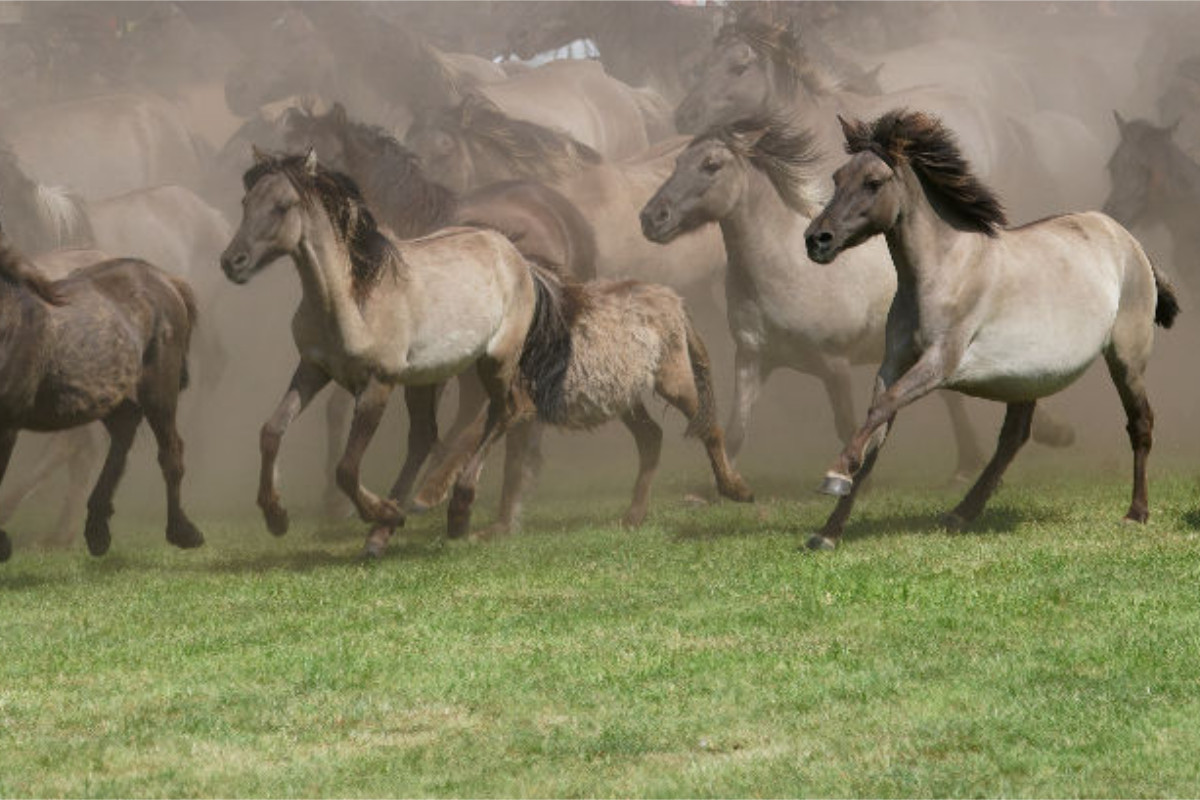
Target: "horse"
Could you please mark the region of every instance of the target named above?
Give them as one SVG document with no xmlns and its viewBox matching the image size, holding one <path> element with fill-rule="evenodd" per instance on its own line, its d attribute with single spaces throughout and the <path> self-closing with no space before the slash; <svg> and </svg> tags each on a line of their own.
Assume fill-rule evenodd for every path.
<svg viewBox="0 0 1200 800">
<path fill-rule="evenodd" d="M 735 352 L 734 399 L 725 439 L 731 457 L 737 457 L 744 444 L 752 412 L 768 377 L 781 366 L 816 377 L 822 382 L 833 410 L 835 429 L 844 443 L 854 432 L 855 418 L 851 381 L 852 365 L 878 364 L 883 354 L 885 317 L 897 283 L 882 246 L 876 243 L 849 254 L 841 271 L 833 272 L 814 263 L 804 256 L 803 231 L 820 210 L 820 194 L 813 173 L 821 159 L 811 133 L 782 116 L 768 116 L 716 127 L 695 138 L 678 158 L 675 170 L 641 212 L 641 223 L 647 239 L 665 244 L 711 221 L 719 224 L 729 261 L 726 277 L 726 303 Z M 984 461 L 960 397 L 943 392 L 958 449 L 957 475 L 967 475 Z"/>
<path fill-rule="evenodd" d="M 73 270 L 110 259 L 112 254 L 138 258 L 166 268 L 168 272 L 200 287 L 197 304 L 202 307 L 212 306 L 215 289 L 207 271 L 195 267 L 215 261 L 229 236 L 229 227 L 220 214 L 183 186 L 170 185 L 141 189 L 89 203 L 67 189 L 39 184 L 24 172 L 12 151 L 0 142 L 0 199 L 3 203 L 3 223 L 11 241 L 21 252 L 34 253 L 33 263 L 52 280 L 65 279 Z M 12 484 L 0 499 L 0 525 L 9 519 L 23 500 L 38 489 L 57 471 L 66 468 L 69 486 L 49 541 L 63 545 L 69 542 L 83 514 L 87 483 L 98 469 L 102 454 L 97 424 L 52 434 L 46 447 L 31 466 L 23 470 L 20 483 Z M 228 354 L 213 326 L 201 326 L 193 335 L 198 368 L 189 371 L 207 393 L 220 381 Z"/>
<path fill-rule="evenodd" d="M 799 112 L 812 127 L 822 151 L 832 156 L 841 144 L 837 115 L 874 116 L 893 106 L 922 108 L 938 114 L 956 129 L 980 175 L 1013 182 L 1009 188 L 1032 206 L 1050 205 L 1053 210 L 1065 181 L 1055 183 L 1039 176 L 1051 174 L 1056 166 L 1041 160 L 1027 131 L 1002 114 L 985 105 L 984 101 L 940 86 L 912 88 L 879 96 L 860 95 L 845 90 L 831 73 L 802 52 L 797 35 L 788 25 L 762 21 L 752 14 L 742 13 L 720 30 L 692 88 L 676 109 L 675 120 L 679 132 L 697 135 L 711 126 L 782 111 Z M 1022 176 L 1018 182 L 1010 173 Z"/>
<path fill-rule="evenodd" d="M 26 168 L 43 182 L 68 186 L 88 201 L 148 186 L 172 183 L 195 187 L 201 183 L 207 153 L 192 134 L 176 105 L 156 95 L 123 93 L 100 96 L 42 106 L 5 121 L 2 134 Z"/>
<path fill-rule="evenodd" d="M 183 549 L 203 545 L 203 537 L 182 508 L 183 442 L 174 425 L 178 396 L 187 383 L 186 356 L 196 317 L 195 301 L 187 284 L 138 259 L 115 259 L 88 266 L 57 282 L 48 279 L 5 240 L 0 243 L 0 339 L 4 344 L 4 373 L 0 381 L 0 481 L 6 470 L 20 430 L 50 431 L 70 429 L 100 419 L 110 434 L 110 446 L 101 473 L 89 498 L 85 535 L 89 551 L 97 557 L 107 552 L 111 543 L 112 501 L 139 423 L 145 418 L 156 437 L 167 494 L 167 541 Z M 12 556 L 11 538 L 0 530 L 0 562 Z"/>
<path fill-rule="evenodd" d="M 1124 519 L 1143 524 L 1149 516 L 1146 464 L 1152 441 L 1153 415 L 1144 384 L 1144 373 L 1152 348 L 1155 325 L 1170 328 L 1180 308 L 1173 290 L 1126 228 L 1100 212 L 1066 214 L 1010 229 L 998 197 L 975 175 L 950 130 L 935 117 L 919 112 L 892 111 L 871 122 L 841 121 L 850 159 L 836 171 L 834 197 L 804 233 L 808 256 L 821 265 L 883 233 L 897 274 L 897 290 L 888 314 L 885 352 L 868 415 L 828 472 L 820 490 L 840 498 L 823 528 L 806 541 L 810 549 L 832 549 L 837 545 L 859 489 L 870 473 L 898 410 L 936 389 L 945 388 L 1007 404 L 996 453 L 963 499 L 942 521 L 949 529 L 962 529 L 979 515 L 1029 434 L 1036 401 L 1070 386 L 1102 353 L 1125 412 L 1134 465 L 1132 500 Z"/>
<path fill-rule="evenodd" d="M 643 397 L 653 391 L 688 418 L 687 435 L 698 437 L 705 446 L 719 494 L 738 502 L 753 502 L 753 493 L 729 462 L 721 429 L 717 422 L 710 363 L 704 343 L 692 324 L 681 296 L 666 287 L 634 281 L 593 281 L 577 284 L 561 284 L 554 279 L 561 300 L 552 306 L 562 319 L 559 344 L 546 350 L 552 357 L 532 366 L 517 385 L 528 400 L 520 405 L 526 412 L 510 430 L 498 522 L 480 534 L 482 538 L 509 531 L 518 521 L 528 462 L 525 451 L 532 419 L 566 430 L 590 430 L 618 418 L 634 436 L 639 456 L 639 469 L 630 506 L 620 520 L 623 527 L 640 527 L 647 514 L 651 487 L 660 459 L 663 431 L 645 407 Z"/>
<path fill-rule="evenodd" d="M 595 278 L 596 240 L 590 224 L 568 199 L 544 184 L 528 181 L 506 181 L 461 195 L 425 178 L 416 156 L 382 128 L 351 120 L 342 104 L 335 104 L 325 115 L 294 107 L 286 116 L 284 142 L 292 150 L 313 146 L 322 162 L 349 175 L 360 187 L 368 206 L 401 238 L 414 238 L 451 226 L 485 227 L 503 232 L 526 258 L 572 281 Z M 483 407 L 486 397 L 472 372 L 459 376 L 459 412 L 446 437 L 452 442 Z M 350 411 L 345 393 L 334 393 L 327 406 L 328 458 L 331 476 Z M 532 434 L 532 450 L 539 452 L 540 431 Z"/>
<path fill-rule="evenodd" d="M 281 156 L 255 153 L 255 163 L 243 176 L 246 194 L 242 221 L 220 260 L 228 279 L 242 285 L 278 257 L 290 256 L 299 274 L 304 293 L 291 325 L 300 360 L 286 394 L 260 433 L 261 467 L 258 501 L 270 532 L 282 536 L 289 522 L 275 483 L 275 466 L 282 437 L 289 424 L 332 379 L 355 396 L 357 402 L 346 449 L 337 470 L 337 481 L 364 521 L 389 529 L 403 522 L 404 515 L 395 498 L 403 495 L 433 443 L 424 440 L 421 453 L 411 448 L 389 499 L 377 497 L 362 485 L 358 475 L 362 456 L 377 427 L 394 384 L 405 384 L 410 417 L 432 420 L 438 385 L 474 365 L 488 396 L 487 419 L 478 441 L 471 442 L 448 511 L 448 535 L 459 536 L 468 530 L 471 502 L 487 450 L 506 430 L 517 408 L 512 386 L 524 353 L 539 352 L 548 292 L 510 241 L 495 231 L 453 227 L 416 240 L 401 241 L 379 226 L 351 178 L 323 167 L 311 149 L 306 155 Z"/>
<path fill-rule="evenodd" d="M 679 289 L 708 288 L 727 262 L 718 231 L 707 226 L 666 246 L 657 246 L 643 238 L 637 213 L 672 171 L 675 158 L 688 140 L 679 138 L 663 142 L 635 158 L 609 162 L 565 133 L 514 118 L 488 102 L 475 97 L 451 109 L 419 115 L 406 135 L 405 144 L 418 155 L 426 176 L 460 193 L 496 182 L 515 179 L 545 182 L 559 191 L 584 213 L 596 234 L 596 275 L 603 278 L 634 278 Z"/>
<path fill-rule="evenodd" d="M 1193 292 L 1198 288 L 1194 265 L 1200 256 L 1200 233 L 1195 226 L 1195 209 L 1200 200 L 1200 166 L 1173 139 L 1177 126 L 1161 127 L 1142 119 L 1127 121 L 1117 112 L 1113 113 L 1121 137 L 1108 163 L 1111 188 L 1102 211 L 1130 229 L 1162 223 L 1170 236 L 1173 251 L 1171 264 Z"/>
</svg>

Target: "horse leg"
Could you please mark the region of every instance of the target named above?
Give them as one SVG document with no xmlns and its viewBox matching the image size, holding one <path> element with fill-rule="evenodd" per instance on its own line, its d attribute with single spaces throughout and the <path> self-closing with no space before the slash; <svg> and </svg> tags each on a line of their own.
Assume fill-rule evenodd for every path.
<svg viewBox="0 0 1200 800">
<path fill-rule="evenodd" d="M 856 474 L 864 463 L 870 445 L 878 440 L 874 447 L 880 446 L 879 431 L 891 422 L 898 410 L 940 387 L 946 375 L 944 357 L 940 349 L 930 348 L 893 382 L 887 378 L 898 371 L 895 366 L 886 362 L 881 368 L 874 397 L 865 422 L 852 437 L 827 473 L 819 491 L 836 496 L 844 496 L 850 493 Z"/>
<path fill-rule="evenodd" d="M 294 373 L 290 386 L 274 412 L 260 431 L 261 468 L 257 503 L 263 512 L 269 530 L 276 536 L 286 534 L 288 527 L 288 516 L 286 510 L 282 507 L 276 485 L 276 463 L 282 438 L 290 422 L 306 408 L 316 394 L 330 381 L 330 377 L 316 365 L 302 360 Z"/>
<path fill-rule="evenodd" d="M 768 373 L 764 366 L 759 352 L 739 347 L 735 354 L 735 367 L 733 404 L 727 429 L 726 440 L 726 448 L 730 460 L 735 460 L 745 442 L 752 411 L 759 398 Z"/>
<path fill-rule="evenodd" d="M 1134 458 L 1132 496 L 1130 507 L 1124 518 L 1127 521 L 1145 523 L 1149 516 L 1148 493 L 1146 466 L 1152 443 L 1154 416 L 1146 394 L 1143 376 L 1146 359 L 1145 355 L 1118 352 L 1118 345 L 1114 336 L 1114 344 L 1104 353 L 1111 378 L 1116 387 L 1127 417 L 1127 429 Z"/>
<path fill-rule="evenodd" d="M 738 502 L 752 502 L 753 493 L 729 462 L 722 431 L 715 418 L 715 399 L 712 392 L 707 355 L 694 331 L 688 331 L 686 350 L 683 346 L 665 356 L 656 376 L 656 392 L 685 415 L 689 422 L 687 433 L 698 436 L 706 448 L 719 494 Z"/>
<path fill-rule="evenodd" d="M 329 397 L 325 407 L 326 421 L 326 449 L 327 483 L 323 499 L 324 512 L 327 518 L 336 519 L 346 515 L 345 495 L 340 491 L 337 481 L 337 467 L 348 435 L 349 421 L 353 412 L 354 402 L 351 394 L 344 391 L 334 391 Z"/>
<path fill-rule="evenodd" d="M 506 364 L 485 356 L 478 364 L 478 371 L 489 398 L 482 433 L 459 473 L 455 483 L 448 509 L 447 535 L 451 538 L 458 538 L 467 534 L 470 526 L 471 507 L 474 501 L 478 482 L 487 453 L 496 440 L 505 434 L 509 426 L 516 418 L 516 400 L 512 386 L 516 363 Z"/>
<path fill-rule="evenodd" d="M 137 428 L 142 418 L 142 410 L 132 403 L 124 403 L 103 420 L 110 438 L 109 450 L 97 481 L 89 497 L 87 506 L 88 510 L 85 526 L 85 537 L 89 551 L 94 556 L 103 556 L 111 544 L 109 521 L 114 511 L 112 501 L 116 489 L 125 468 L 128 453 L 132 445 Z"/>
<path fill-rule="evenodd" d="M 396 505 L 398 509 L 402 509 L 422 466 L 437 443 L 438 435 L 436 416 L 437 404 L 442 384 L 405 387 L 405 400 L 409 418 L 409 427 L 406 456 L 399 474 L 390 491 L 388 496 Z M 377 523 L 369 532 L 363 555 L 374 558 L 382 557 L 395 526 Z"/>
<path fill-rule="evenodd" d="M 475 371 L 467 371 L 458 377 L 459 398 L 457 415 L 444 439 L 445 445 L 440 452 L 435 454 L 431 466 L 410 507 L 412 513 L 422 513 L 442 502 L 447 496 L 456 477 L 460 472 L 474 445 L 482 434 L 486 413 L 487 395 Z"/>
<path fill-rule="evenodd" d="M 623 413 L 621 419 L 634 437 L 639 457 L 639 470 L 635 484 L 631 505 L 620 522 L 624 527 L 633 528 L 640 526 L 647 513 L 651 486 L 659 464 L 663 434 L 662 428 L 649 414 L 643 403 L 639 400 L 627 411 Z"/>
<path fill-rule="evenodd" d="M 17 438 L 17 429 L 0 429 L 0 484 L 2 482 L 10 460 Z M 0 529 L 0 562 L 6 561 L 11 557 L 12 551 L 11 539 L 6 532 Z"/>
<path fill-rule="evenodd" d="M 476 534 L 479 539 L 488 539 L 511 532 L 519 523 L 523 497 L 527 489 L 529 480 L 537 468 L 536 462 L 540 453 L 536 455 L 532 452 L 539 447 L 544 426 L 534 418 L 512 424 L 505 439 L 505 458 L 503 484 L 497 521 Z"/>
<path fill-rule="evenodd" d="M 1035 409 L 1031 429 L 1032 441 L 1042 445 L 1055 448 L 1066 448 L 1075 442 L 1075 432 L 1070 423 L 1062 419 L 1043 404 Z"/>
<path fill-rule="evenodd" d="M 944 390 L 937 393 L 944 402 L 950 420 L 957 451 L 957 462 L 953 480 L 966 480 L 984 464 L 984 457 L 966 410 L 964 398 L 956 392 Z"/>
<path fill-rule="evenodd" d="M 68 432 L 67 436 L 70 447 L 67 464 L 68 486 L 59 517 L 55 524 L 56 542 L 62 545 L 68 545 L 72 540 L 83 516 L 91 479 L 97 474 L 97 468 L 101 454 L 96 430 L 97 426 L 86 425 Z"/>
<path fill-rule="evenodd" d="M 179 381 L 177 375 L 166 374 L 160 383 L 142 402 L 147 422 L 155 437 L 158 448 L 158 460 L 166 487 L 167 507 L 166 540 L 180 549 L 190 549 L 200 547 L 204 542 L 204 537 L 187 516 L 182 506 L 181 495 L 182 479 L 185 471 L 183 457 L 184 444 L 177 430 L 176 417 Z"/>
<path fill-rule="evenodd" d="M 393 527 L 402 524 L 404 517 L 398 504 L 389 499 L 381 498 L 364 487 L 360 479 L 361 462 L 381 420 L 391 393 L 391 386 L 370 377 L 365 387 L 356 397 L 355 408 L 345 449 L 336 469 L 336 480 L 339 488 L 352 501 L 362 521 Z"/>
<path fill-rule="evenodd" d="M 1029 440 L 1036 402 L 1008 403 L 995 453 L 975 483 L 954 510 L 942 516 L 942 524 L 951 529 L 960 529 L 973 520 L 981 513 L 987 501 L 999 486 L 1002 476 L 1019 450 Z"/>
<path fill-rule="evenodd" d="M 856 429 L 852 384 L 849 361 L 845 358 L 817 356 L 819 362 L 814 370 L 817 377 L 821 380 L 832 408 L 836 433 L 843 444 L 849 441 Z"/>
<path fill-rule="evenodd" d="M 4 495 L 0 502 L 0 524 L 5 524 L 15 512 L 18 506 L 30 496 L 62 466 L 69 461 L 70 455 L 69 433 L 53 433 L 48 436 L 47 444 L 38 457 L 33 467 L 25 472 Z"/>
</svg>

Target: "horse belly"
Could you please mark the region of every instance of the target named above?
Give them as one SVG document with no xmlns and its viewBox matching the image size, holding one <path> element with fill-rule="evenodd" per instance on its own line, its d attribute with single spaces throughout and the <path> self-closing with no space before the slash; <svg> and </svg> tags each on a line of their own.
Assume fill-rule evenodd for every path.
<svg viewBox="0 0 1200 800">
<path fill-rule="evenodd" d="M 1086 325 L 1073 331 L 1047 331 L 1044 326 L 1018 324 L 980 333 L 968 348 L 947 386 L 967 394 L 1003 402 L 1020 402 L 1034 400 L 1054 394 L 1070 385 L 1084 373 L 1105 345 L 1107 326 L 1090 331 Z"/>
</svg>

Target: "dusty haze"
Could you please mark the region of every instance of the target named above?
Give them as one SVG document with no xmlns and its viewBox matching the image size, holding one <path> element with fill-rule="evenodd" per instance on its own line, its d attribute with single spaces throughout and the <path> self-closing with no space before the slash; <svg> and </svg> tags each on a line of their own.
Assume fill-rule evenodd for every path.
<svg viewBox="0 0 1200 800">
<path fill-rule="evenodd" d="M 1106 163 L 1119 138 L 1112 111 L 1166 125 L 1181 120 L 1176 141 L 1187 150 L 1200 155 L 1200 69 L 1192 79 L 1187 61 L 1200 55 L 1200 3 L 920 3 L 758 3 L 765 14 L 791 18 L 817 61 L 847 83 L 881 66 L 876 78 L 885 90 L 923 84 L 950 84 L 1020 120 L 1070 119 L 1070 126 L 1031 131 L 1078 130 L 1080 137 L 1060 141 L 1061 154 L 1082 164 L 1066 192 L 1077 210 L 1101 208 L 1110 189 Z M 239 172 L 251 163 L 246 142 L 217 157 L 244 121 L 226 105 L 225 77 L 277 32 L 289 3 L 54 3 L 0 3 L 0 136 L 7 140 L 41 108 L 114 93 L 152 94 L 171 103 L 194 138 L 203 167 L 188 186 L 238 224 Z M 205 299 L 200 324 L 215 331 L 228 350 L 228 366 L 214 387 L 198 382 L 185 395 L 181 427 L 187 444 L 185 496 L 199 525 L 214 516 L 257 518 L 258 430 L 285 389 L 297 359 L 288 325 L 300 293 L 292 264 L 280 260 L 244 288 L 226 283 L 212 252 L 193 253 L 188 264 L 161 264 L 192 279 Z M 589 4 L 589 13 L 572 15 L 570 3 L 457 2 L 352 4 L 352 13 L 420 35 L 444 51 L 502 59 L 518 49 L 556 43 L 561 30 L 588 30 L 611 75 L 658 90 L 672 108 L 682 96 L 693 59 L 701 58 L 728 10 L 638 3 Z M 808 497 L 839 447 L 826 397 L 816 379 L 780 371 L 768 382 L 739 465 L 761 496 Z M 1179 263 L 1161 226 L 1133 230 L 1178 287 L 1184 311 L 1175 329 L 1159 332 L 1148 385 L 1158 420 L 1151 476 L 1193 471 L 1200 438 L 1193 425 L 1200 396 L 1193 349 L 1200 345 L 1200 314 L 1195 312 L 1200 264 Z M 1067 467 L 1127 475 L 1130 465 L 1124 415 L 1103 367 L 1095 365 L 1086 378 L 1048 403 L 1077 426 L 1078 441 L 1069 451 L 1050 451 L 1032 444 L 1021 454 L 1013 475 Z M 625 429 L 612 425 L 597 434 L 549 434 L 546 475 L 527 506 L 601 484 L 624 491 L 634 478 L 637 453 Z M 409 116 L 387 92 L 412 76 L 386 74 L 388 62 L 331 32 L 317 31 L 334 58 L 335 81 L 320 88 L 323 101 L 343 101 L 354 114 L 402 135 Z M 940 403 L 925 400 L 903 413 L 876 475 L 879 481 L 944 480 L 953 468 L 953 445 Z M 288 431 L 281 461 L 285 499 L 294 509 L 317 509 L 325 486 L 325 400 L 320 398 Z M 688 299 L 714 359 L 721 419 L 728 415 L 732 378 L 732 348 L 719 283 Z M 682 439 L 683 421 L 657 405 L 668 428 L 658 503 L 677 502 L 683 490 L 708 481 L 702 448 Z M 142 431 L 117 502 L 117 526 L 125 513 L 162 512 L 162 485 L 148 432 Z M 367 458 L 366 481 L 380 492 L 389 485 L 399 464 L 406 422 L 396 398 Z M 31 498 L 9 527 L 20 536 L 50 519 L 60 490 L 50 485 Z M 72 187 L 79 184 L 66 161 L 44 166 L 14 144 L 25 171 L 35 182 Z M 1001 406 L 973 400 L 969 406 L 981 442 L 990 452 L 1001 418 Z M 80 160 L 106 162 L 104 131 L 84 128 L 67 132 Z M 8 481 L 30 465 L 43 437 L 23 433 Z M 1039 197 L 1005 197 L 1013 223 L 1028 222 Z M 873 371 L 857 370 L 857 414 L 865 414 Z M 479 520 L 491 519 L 494 493 L 484 493 Z M 500 458 L 494 454 L 487 472 L 490 487 L 499 475 Z M 114 188 L 130 176 L 112 174 Z"/>
</svg>

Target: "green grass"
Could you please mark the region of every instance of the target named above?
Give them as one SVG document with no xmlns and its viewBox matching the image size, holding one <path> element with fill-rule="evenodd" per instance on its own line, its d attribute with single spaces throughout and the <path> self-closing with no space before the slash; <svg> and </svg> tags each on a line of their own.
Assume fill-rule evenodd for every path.
<svg viewBox="0 0 1200 800">
<path fill-rule="evenodd" d="M 327 526 L 301 518 L 287 538 L 272 540 L 256 518 L 206 522 L 207 548 L 183 554 L 164 544 L 157 519 L 115 518 L 113 550 L 104 559 L 21 546 L 0 574 L 0 796 L 975 796 L 1171 796 L 1200 794 L 1200 523 L 1194 479 L 1181 470 L 1153 482 L 1154 519 L 1146 529 L 1119 524 L 1129 490 L 1124 477 L 1059 481 L 1022 474 L 1006 485 L 974 530 L 956 536 L 937 531 L 932 522 L 955 494 L 914 485 L 878 489 L 865 498 L 839 552 L 813 555 L 796 550 L 830 505 L 791 486 L 753 507 L 688 508 L 677 501 L 684 484 L 663 480 L 647 527 L 631 534 L 612 525 L 627 498 L 617 482 L 594 491 L 585 505 L 549 491 L 532 503 L 525 532 L 485 546 L 440 540 L 441 517 L 415 520 L 381 563 L 360 564 L 361 526 L 350 522 Z"/>
</svg>

